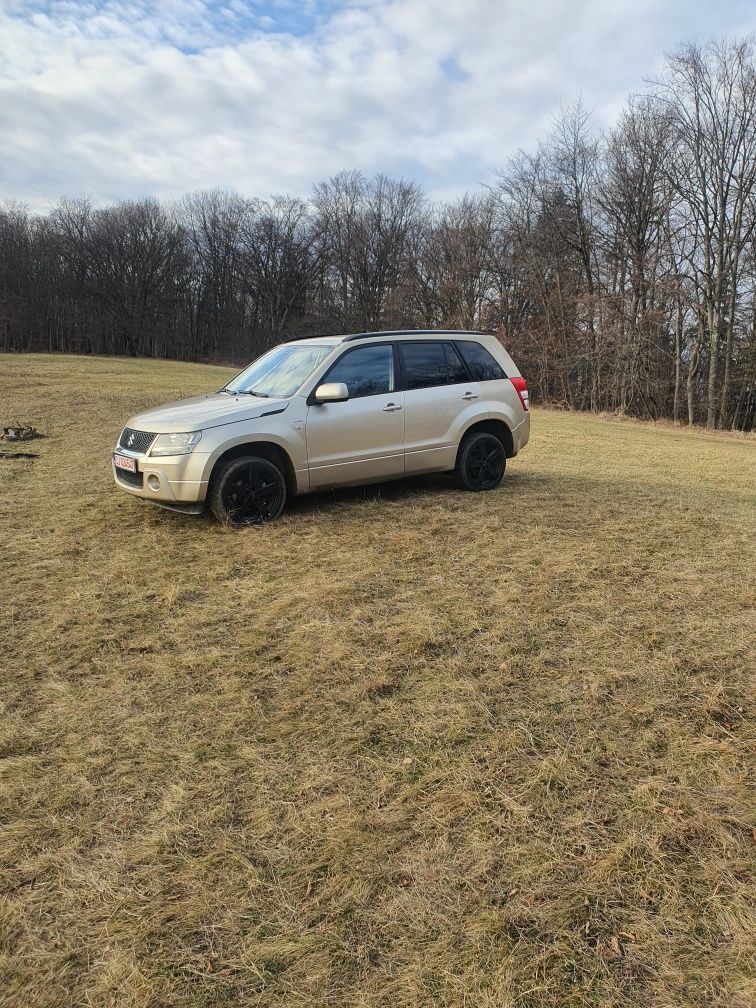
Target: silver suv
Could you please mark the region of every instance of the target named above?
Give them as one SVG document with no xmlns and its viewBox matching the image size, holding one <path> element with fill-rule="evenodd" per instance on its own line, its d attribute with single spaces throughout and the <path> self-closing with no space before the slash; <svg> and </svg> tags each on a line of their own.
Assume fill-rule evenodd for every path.
<svg viewBox="0 0 756 1008">
<path fill-rule="evenodd" d="M 363 333 L 293 340 L 268 351 L 215 393 L 176 402 L 133 416 L 123 431 L 112 458 L 114 479 L 121 490 L 171 509 L 198 514 L 208 505 L 218 520 L 238 526 L 277 518 L 289 496 L 341 485 L 356 485 L 427 473 L 452 472 L 458 485 L 466 490 L 491 490 L 502 480 L 506 464 L 529 440 L 528 386 L 497 338 L 480 332 L 431 330 Z"/>
</svg>

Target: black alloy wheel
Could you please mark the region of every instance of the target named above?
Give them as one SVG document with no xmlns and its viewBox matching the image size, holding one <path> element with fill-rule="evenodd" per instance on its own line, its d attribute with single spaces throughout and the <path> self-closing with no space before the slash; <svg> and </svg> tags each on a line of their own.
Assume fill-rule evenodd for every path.
<svg viewBox="0 0 756 1008">
<path fill-rule="evenodd" d="M 495 435 L 480 431 L 471 435 L 464 440 L 460 448 L 455 474 L 458 485 L 470 491 L 484 491 L 493 489 L 500 483 L 505 471 L 506 463 L 506 454 L 503 444 Z"/>
<path fill-rule="evenodd" d="M 279 468 L 270 460 L 258 457 L 246 457 L 233 460 L 223 467 L 214 483 L 211 493 L 211 508 L 219 521 L 236 526 L 254 525 L 263 523 L 278 517 L 283 509 L 287 497 L 285 479 Z"/>
</svg>

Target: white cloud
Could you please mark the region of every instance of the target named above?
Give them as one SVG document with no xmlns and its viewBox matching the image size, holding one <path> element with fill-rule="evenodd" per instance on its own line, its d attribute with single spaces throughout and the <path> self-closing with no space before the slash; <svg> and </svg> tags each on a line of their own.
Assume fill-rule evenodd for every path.
<svg viewBox="0 0 756 1008">
<path fill-rule="evenodd" d="M 706 7 L 698 15 L 682 0 L 661 7 L 655 0 L 583 0 L 579 3 L 534 0 L 505 3 L 500 0 L 357 0 L 337 8 L 276 2 L 177 0 L 40 1 L 0 8 L 0 198 L 20 199 L 41 210 L 64 193 L 89 192 L 101 201 L 150 194 L 171 198 L 187 190 L 218 185 L 261 195 L 283 190 L 304 195 L 317 180 L 345 167 L 417 177 L 435 194 L 449 196 L 488 180 L 495 166 L 543 133 L 561 104 L 581 92 L 588 106 L 596 108 L 598 122 L 615 115 L 625 94 L 657 68 L 661 53 L 685 38 L 748 28 L 748 7 L 732 4 L 729 23 L 713 26 Z"/>
</svg>

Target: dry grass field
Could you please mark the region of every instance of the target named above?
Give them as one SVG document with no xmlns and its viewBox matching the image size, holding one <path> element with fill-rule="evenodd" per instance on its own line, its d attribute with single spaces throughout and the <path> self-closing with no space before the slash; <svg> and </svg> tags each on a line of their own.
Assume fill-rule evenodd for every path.
<svg viewBox="0 0 756 1008">
<path fill-rule="evenodd" d="M 595 1006 L 744 1008 L 755 1003 L 754 804 L 748 788 L 754 725 L 756 439 L 538 410 L 533 411 L 532 441 L 492 494 L 467 495 L 440 478 L 296 499 L 274 526 L 238 532 L 143 505 L 112 487 L 108 455 L 126 418 L 141 407 L 215 387 L 228 370 L 176 363 L 34 356 L 1 356 L 0 421 L 37 424 L 48 436 L 27 446 L 37 460 L 0 460 L 1 808 L 0 1005 L 24 1008 L 212 1008 L 359 1008 Z"/>
</svg>

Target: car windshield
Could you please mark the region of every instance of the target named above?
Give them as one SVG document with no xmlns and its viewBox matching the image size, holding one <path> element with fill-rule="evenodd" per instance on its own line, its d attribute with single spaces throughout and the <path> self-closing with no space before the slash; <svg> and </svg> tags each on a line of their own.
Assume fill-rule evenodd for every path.
<svg viewBox="0 0 756 1008">
<path fill-rule="evenodd" d="M 326 357 L 334 348 L 326 345 L 284 345 L 277 347 L 260 357 L 227 384 L 223 390 L 239 394 L 254 394 L 266 397 L 288 397 L 294 394 L 311 373 Z"/>
</svg>

